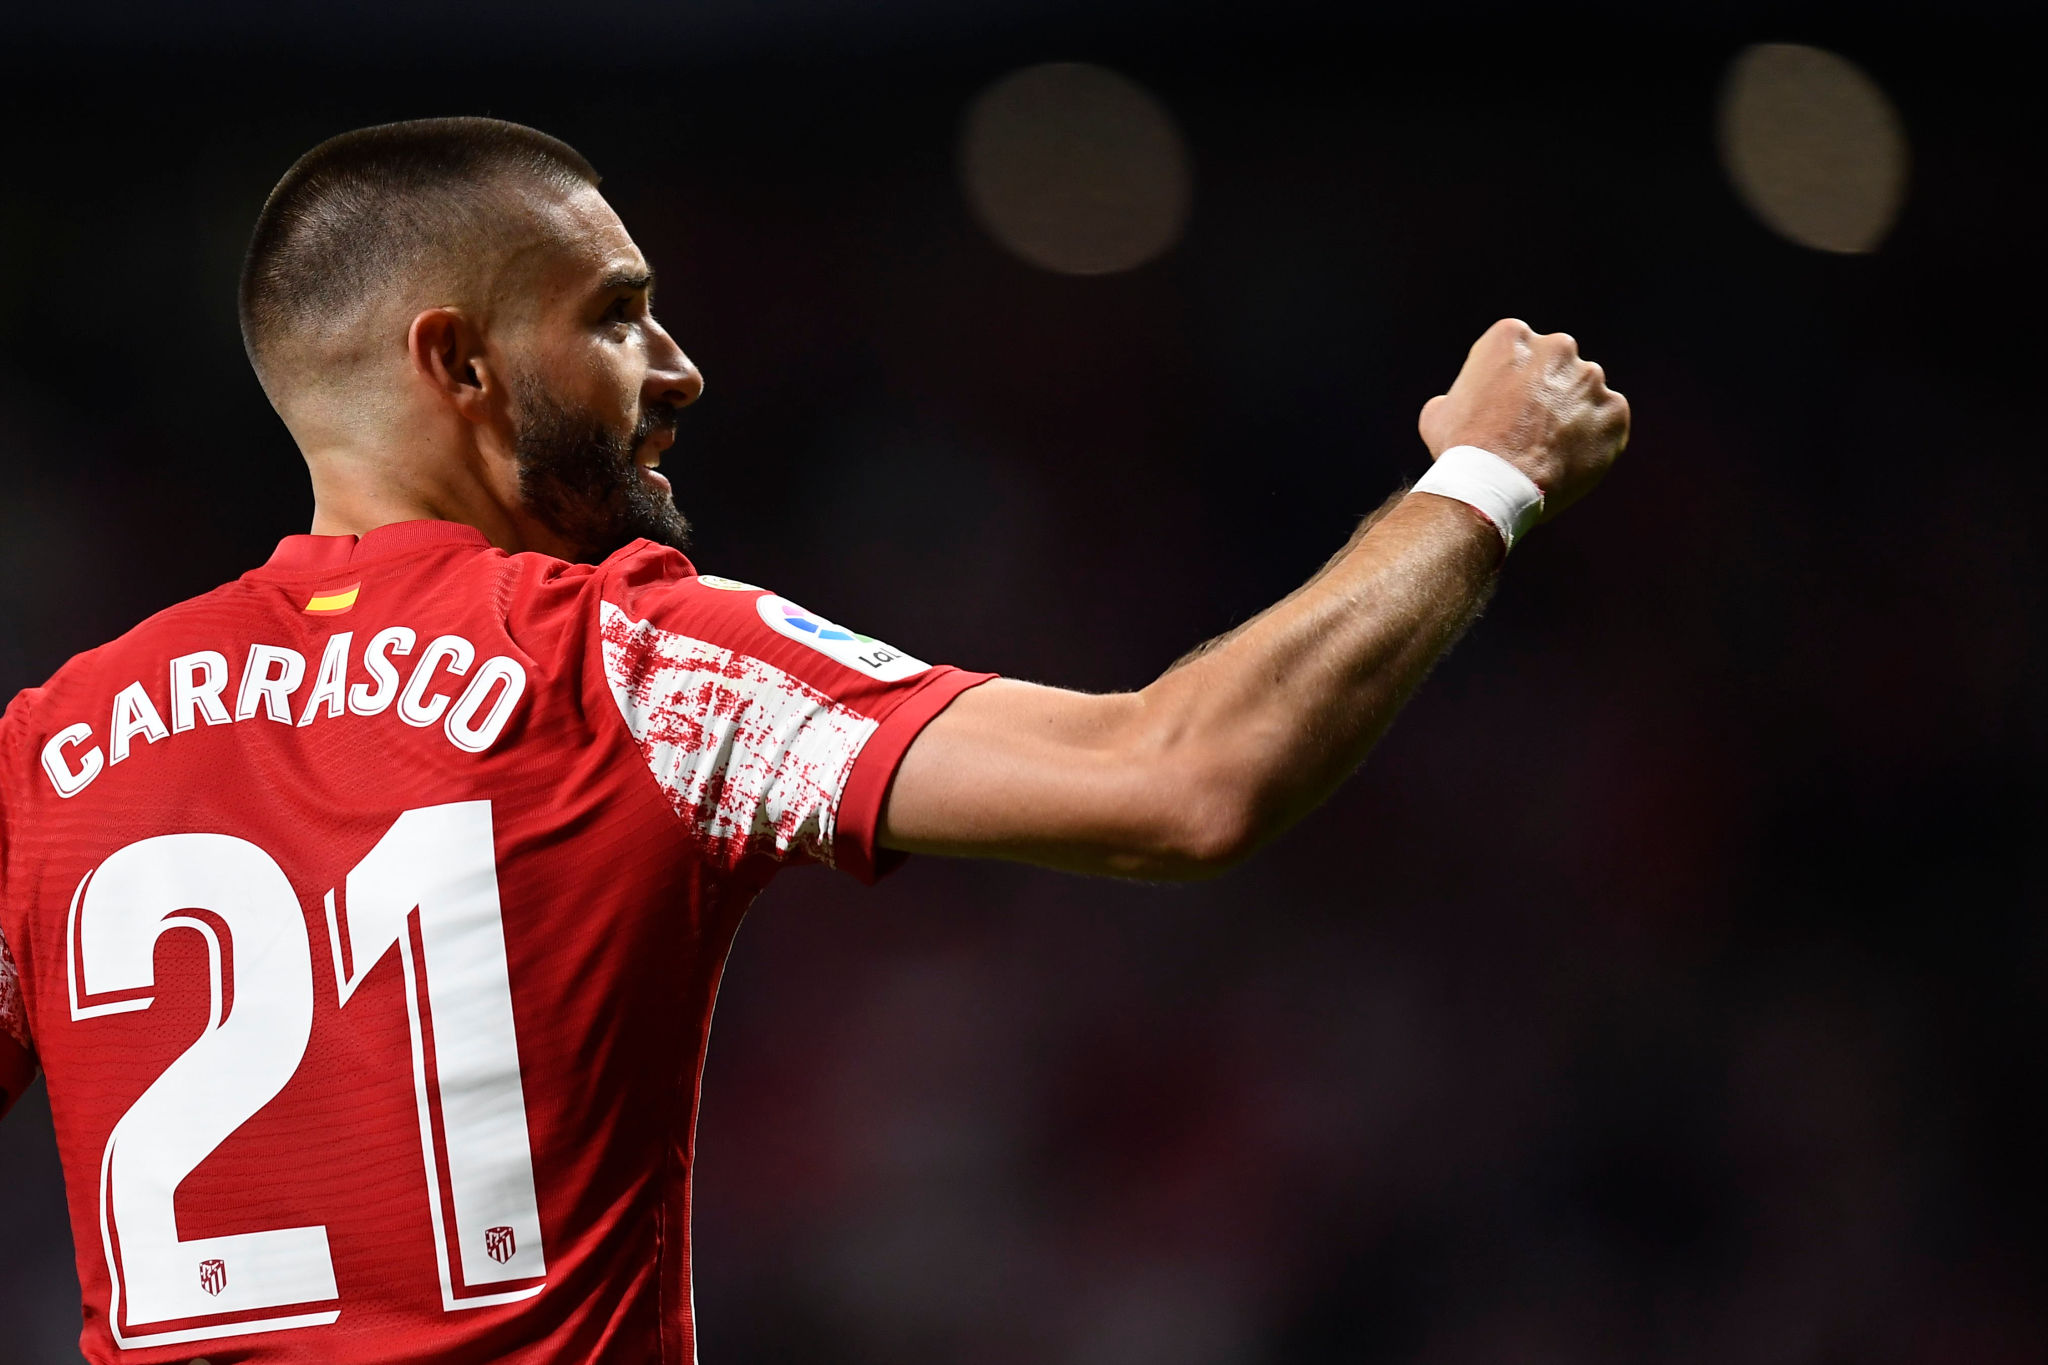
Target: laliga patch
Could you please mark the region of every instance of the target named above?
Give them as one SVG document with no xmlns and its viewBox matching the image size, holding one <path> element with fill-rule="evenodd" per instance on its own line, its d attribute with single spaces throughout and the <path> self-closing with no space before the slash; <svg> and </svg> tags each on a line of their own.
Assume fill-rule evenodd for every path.
<svg viewBox="0 0 2048 1365">
<path fill-rule="evenodd" d="M 779 634 L 802 643 L 844 665 L 885 682 L 895 682 L 927 670 L 930 665 L 870 637 L 849 630 L 801 608 L 774 593 L 766 593 L 757 599 L 757 610 L 764 623 Z"/>
<path fill-rule="evenodd" d="M 712 574 L 698 574 L 696 581 L 705 586 L 717 589 L 731 591 L 760 591 L 759 586 Z"/>
</svg>

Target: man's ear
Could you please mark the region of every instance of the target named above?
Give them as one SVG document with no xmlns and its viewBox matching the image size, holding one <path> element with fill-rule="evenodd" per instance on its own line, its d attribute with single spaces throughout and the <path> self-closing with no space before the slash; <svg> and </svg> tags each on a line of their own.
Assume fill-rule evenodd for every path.
<svg viewBox="0 0 2048 1365">
<path fill-rule="evenodd" d="M 412 371 L 466 419 L 477 423 L 487 419 L 488 410 L 498 399 L 496 375 L 486 362 L 481 336 L 472 319 L 457 308 L 442 307 L 425 310 L 415 317 L 408 332 L 408 356 Z"/>
</svg>

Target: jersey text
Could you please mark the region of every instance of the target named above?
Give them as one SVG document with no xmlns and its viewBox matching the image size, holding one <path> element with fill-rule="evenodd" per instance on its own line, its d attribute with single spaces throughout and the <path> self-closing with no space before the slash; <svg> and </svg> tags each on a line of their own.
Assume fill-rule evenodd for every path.
<svg viewBox="0 0 2048 1365">
<path fill-rule="evenodd" d="M 289 647 L 252 643 L 236 678 L 224 653 L 204 649 L 169 660 L 164 691 L 153 693 L 138 680 L 121 689 L 113 699 L 103 738 L 89 721 L 78 721 L 52 734 L 40 751 L 43 769 L 60 797 L 79 795 L 106 768 L 126 761 L 138 739 L 149 744 L 198 727 L 262 720 L 300 727 L 343 715 L 374 716 L 394 707 L 405 724 L 422 729 L 438 727 L 452 745 L 469 753 L 483 753 L 497 741 L 527 689 L 527 674 L 519 660 L 499 654 L 476 665 L 477 649 L 465 636 L 437 635 L 421 649 L 414 629 L 395 625 L 378 631 L 357 651 L 354 632 L 337 632 L 325 641 L 308 688 L 309 657 Z"/>
</svg>

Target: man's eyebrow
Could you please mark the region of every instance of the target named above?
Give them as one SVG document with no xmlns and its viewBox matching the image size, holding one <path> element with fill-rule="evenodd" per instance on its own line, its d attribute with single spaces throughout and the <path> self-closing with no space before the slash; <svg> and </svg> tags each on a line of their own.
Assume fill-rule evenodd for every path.
<svg viewBox="0 0 2048 1365">
<path fill-rule="evenodd" d="M 625 270 L 612 272 L 604 278 L 600 286 L 601 291 L 610 292 L 623 290 L 652 292 L 655 285 L 655 272 L 650 268 L 642 271 Z"/>
</svg>

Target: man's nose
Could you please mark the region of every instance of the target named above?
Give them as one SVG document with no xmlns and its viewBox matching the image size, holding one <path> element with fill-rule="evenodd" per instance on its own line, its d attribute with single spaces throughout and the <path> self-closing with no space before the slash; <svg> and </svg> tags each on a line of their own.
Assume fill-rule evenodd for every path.
<svg viewBox="0 0 2048 1365">
<path fill-rule="evenodd" d="M 653 353 L 644 391 L 644 400 L 679 407 L 687 406 L 701 396 L 704 386 L 703 376 L 696 366 L 665 331 L 659 331 L 659 344 Z"/>
</svg>

